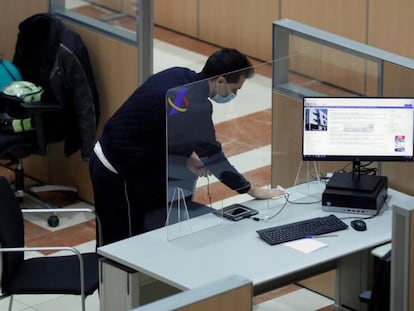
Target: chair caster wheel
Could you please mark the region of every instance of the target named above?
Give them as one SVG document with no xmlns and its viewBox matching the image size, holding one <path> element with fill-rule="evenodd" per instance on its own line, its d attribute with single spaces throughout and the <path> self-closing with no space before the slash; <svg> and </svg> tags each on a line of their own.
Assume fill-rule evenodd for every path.
<svg viewBox="0 0 414 311">
<path fill-rule="evenodd" d="M 52 227 L 57 227 L 59 224 L 59 220 L 58 216 L 54 215 L 53 215 L 49 216 L 49 217 L 47 221 L 49 226 Z"/>
</svg>

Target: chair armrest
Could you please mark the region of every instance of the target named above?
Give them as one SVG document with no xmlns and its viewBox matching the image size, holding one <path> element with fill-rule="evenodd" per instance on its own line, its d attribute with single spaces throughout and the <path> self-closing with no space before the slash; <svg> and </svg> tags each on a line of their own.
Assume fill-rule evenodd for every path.
<svg viewBox="0 0 414 311">
<path fill-rule="evenodd" d="M 81 254 L 80 251 L 75 248 L 71 247 L 63 246 L 58 246 L 54 247 L 24 247 L 8 248 L 4 248 L 0 247 L 0 253 L 3 252 L 19 252 L 38 251 L 70 251 L 77 255 L 78 257 L 82 255 Z"/>
<path fill-rule="evenodd" d="M 95 216 L 97 225 L 98 227 L 98 232 L 97 247 L 102 246 L 102 229 L 100 220 L 94 209 L 90 208 L 57 208 L 39 209 L 35 208 L 37 209 L 23 209 L 21 210 L 23 214 L 47 213 L 65 213 L 84 212 L 91 213 Z"/>
<path fill-rule="evenodd" d="M 48 112 L 58 112 L 63 111 L 63 107 L 60 104 L 52 102 L 48 103 L 42 102 L 33 102 L 25 103 L 23 102 L 19 104 L 31 113 L 37 113 L 37 112 L 41 113 Z"/>
<path fill-rule="evenodd" d="M 46 154 L 47 149 L 46 144 L 47 146 L 45 130 L 43 123 L 43 118 L 44 114 L 49 113 L 56 113 L 63 112 L 63 107 L 57 103 L 53 102 L 31 102 L 27 103 L 21 102 L 20 104 L 31 116 L 34 121 L 36 132 L 37 146 L 38 148 L 37 153 L 41 155 Z"/>
</svg>

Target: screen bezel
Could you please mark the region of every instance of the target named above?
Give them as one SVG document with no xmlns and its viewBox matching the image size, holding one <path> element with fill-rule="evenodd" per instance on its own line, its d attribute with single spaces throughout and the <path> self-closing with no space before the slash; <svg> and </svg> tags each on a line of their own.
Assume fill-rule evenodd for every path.
<svg viewBox="0 0 414 311">
<path fill-rule="evenodd" d="M 305 154 L 304 149 L 305 118 L 305 101 L 308 99 L 328 98 L 337 99 L 349 99 L 354 97 L 328 96 L 304 96 L 302 102 L 302 161 L 344 161 L 348 162 L 350 161 L 354 163 L 375 161 L 398 162 L 414 162 L 414 149 L 411 156 L 400 156 L 396 155 L 391 156 L 383 155 L 357 155 L 359 154 L 351 155 L 326 155 L 322 156 L 314 155 L 309 155 Z M 384 97 L 358 97 L 358 99 L 365 99 L 370 100 L 375 99 L 409 99 L 414 100 L 414 97 L 388 97 L 382 96 Z M 414 119 L 413 121 L 413 145 L 414 143 Z"/>
</svg>

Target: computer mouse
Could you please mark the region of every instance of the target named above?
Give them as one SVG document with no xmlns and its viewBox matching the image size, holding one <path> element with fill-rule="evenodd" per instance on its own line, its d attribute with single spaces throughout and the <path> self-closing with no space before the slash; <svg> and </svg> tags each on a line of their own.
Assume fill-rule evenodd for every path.
<svg viewBox="0 0 414 311">
<path fill-rule="evenodd" d="M 359 219 L 358 219 L 351 221 L 351 223 L 350 223 L 352 228 L 358 231 L 363 231 L 367 230 L 367 228 L 366 224 L 363 220 Z"/>
</svg>

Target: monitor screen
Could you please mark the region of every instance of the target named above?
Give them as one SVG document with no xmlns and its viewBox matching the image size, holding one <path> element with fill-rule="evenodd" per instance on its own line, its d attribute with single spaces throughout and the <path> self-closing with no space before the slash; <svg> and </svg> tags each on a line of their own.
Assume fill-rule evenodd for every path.
<svg viewBox="0 0 414 311">
<path fill-rule="evenodd" d="M 359 97 L 304 97 L 303 102 L 303 138 L 302 142 L 303 160 L 325 161 L 351 161 L 355 162 L 364 161 L 413 161 L 414 110 L 414 98 Z"/>
</svg>

